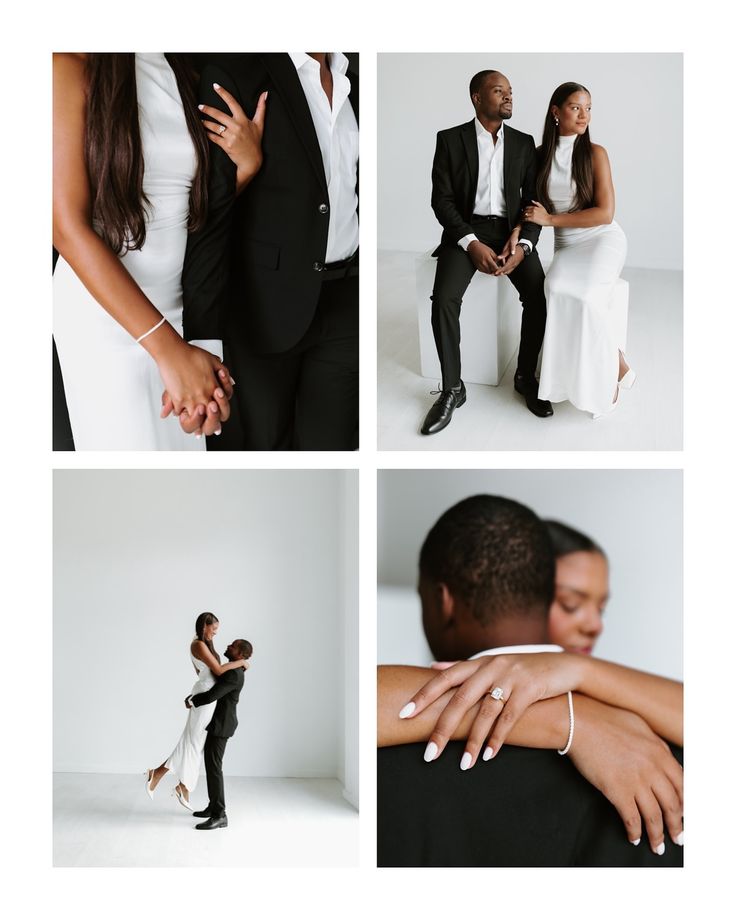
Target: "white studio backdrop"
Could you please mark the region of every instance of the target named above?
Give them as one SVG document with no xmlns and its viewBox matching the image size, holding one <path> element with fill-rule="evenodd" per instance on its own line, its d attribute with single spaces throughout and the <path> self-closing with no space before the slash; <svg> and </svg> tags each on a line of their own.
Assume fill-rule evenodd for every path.
<svg viewBox="0 0 736 920">
<path fill-rule="evenodd" d="M 437 131 L 469 121 L 474 115 L 467 86 L 474 73 L 484 69 L 497 69 L 507 76 L 514 92 L 514 113 L 509 125 L 533 136 L 540 144 L 545 113 L 553 90 L 563 82 L 576 81 L 589 88 L 592 98 L 591 139 L 608 149 L 616 194 L 616 217 L 628 239 L 627 267 L 682 270 L 683 132 L 683 56 L 678 53 L 489 53 L 386 53 L 378 55 L 378 248 L 420 252 L 437 247 L 442 230 L 430 208 L 431 170 Z M 543 228 L 539 246 L 542 259 L 552 259 L 553 229 Z"/>
<path fill-rule="evenodd" d="M 427 532 L 443 512 L 463 498 L 480 493 L 496 494 L 522 502 L 544 519 L 557 519 L 587 534 L 603 548 L 609 559 L 611 596 L 604 617 L 604 631 L 596 646 L 595 656 L 676 679 L 683 679 L 683 581 L 682 475 L 680 471 L 646 470 L 394 470 L 379 472 L 378 491 L 378 662 L 426 665 L 433 659 L 422 632 L 419 600 L 416 591 L 419 552 Z"/>
<path fill-rule="evenodd" d="M 174 748 L 186 719 L 184 700 L 196 678 L 188 654 L 197 614 L 209 609 L 221 620 L 215 646 L 221 655 L 232 639 L 249 638 L 255 649 L 238 707 L 239 728 L 229 744 L 224 768 L 229 775 L 283 777 L 338 777 L 348 798 L 357 805 L 357 619 L 356 534 L 345 531 L 356 528 L 357 473 L 353 471 L 99 471 L 55 471 L 54 486 L 54 770 L 61 772 L 130 773 L 160 764 Z"/>
</svg>

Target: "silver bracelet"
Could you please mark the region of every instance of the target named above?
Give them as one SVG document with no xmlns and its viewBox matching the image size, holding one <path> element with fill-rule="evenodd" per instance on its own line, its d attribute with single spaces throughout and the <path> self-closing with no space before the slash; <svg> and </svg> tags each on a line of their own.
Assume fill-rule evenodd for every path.
<svg viewBox="0 0 736 920">
<path fill-rule="evenodd" d="M 558 750 L 558 754 L 563 755 L 567 754 L 571 747 L 573 741 L 575 724 L 572 694 L 569 690 L 567 694 L 569 709 L 569 733 L 566 745 L 562 750 Z"/>
<path fill-rule="evenodd" d="M 148 336 L 157 330 L 166 320 L 165 316 L 162 316 L 160 320 L 150 329 L 138 338 L 136 339 L 136 343 L 139 343 Z"/>
</svg>

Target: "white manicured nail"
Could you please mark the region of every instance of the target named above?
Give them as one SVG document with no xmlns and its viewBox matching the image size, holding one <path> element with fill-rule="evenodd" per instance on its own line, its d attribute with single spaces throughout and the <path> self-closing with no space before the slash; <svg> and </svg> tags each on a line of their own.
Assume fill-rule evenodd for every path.
<svg viewBox="0 0 736 920">
<path fill-rule="evenodd" d="M 429 762 L 433 761 L 437 755 L 438 750 L 438 746 L 433 742 L 429 742 L 425 750 L 424 755 L 424 761 Z"/>
<path fill-rule="evenodd" d="M 470 753 L 466 751 L 463 755 L 460 765 L 460 770 L 464 771 L 470 768 L 472 761 L 472 757 Z"/>
<path fill-rule="evenodd" d="M 640 844 L 641 840 L 641 838 L 637 838 L 636 840 L 630 842 L 635 846 L 637 846 Z"/>
<path fill-rule="evenodd" d="M 201 439 L 202 435 L 200 434 L 196 434 L 195 437 L 197 439 Z"/>
<path fill-rule="evenodd" d="M 214 432 L 214 433 L 216 436 L 220 436 L 222 432 L 222 430 L 220 429 Z"/>
<path fill-rule="evenodd" d="M 219 84 L 217 83 L 213 83 L 213 87 L 216 89 L 220 89 L 221 88 Z"/>
<path fill-rule="evenodd" d="M 399 714 L 399 718 L 403 719 L 407 718 L 413 714 L 416 708 L 416 704 L 412 701 L 404 706 L 401 710 Z"/>
<path fill-rule="evenodd" d="M 683 846 L 684 844 L 684 832 L 685 831 L 681 832 L 675 837 L 674 842 L 679 846 Z"/>
<path fill-rule="evenodd" d="M 484 752 L 482 757 L 483 761 L 487 761 L 491 759 L 493 755 L 493 750 L 491 747 L 487 747 Z"/>
<path fill-rule="evenodd" d="M 199 104 L 198 107 L 199 110 L 203 110 L 204 109 L 204 105 L 203 104 Z"/>
<path fill-rule="evenodd" d="M 656 848 L 654 852 L 658 855 L 663 855 L 665 851 L 665 846 L 664 842 L 661 842 Z"/>
</svg>

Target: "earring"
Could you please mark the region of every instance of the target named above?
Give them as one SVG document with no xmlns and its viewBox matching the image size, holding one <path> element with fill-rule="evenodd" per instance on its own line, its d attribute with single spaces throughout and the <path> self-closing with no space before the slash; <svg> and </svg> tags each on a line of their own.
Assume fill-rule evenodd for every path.
<svg viewBox="0 0 736 920">
<path fill-rule="evenodd" d="M 558 126 L 559 126 L 559 121 L 558 117 L 555 116 L 554 119 L 555 125 Z"/>
</svg>

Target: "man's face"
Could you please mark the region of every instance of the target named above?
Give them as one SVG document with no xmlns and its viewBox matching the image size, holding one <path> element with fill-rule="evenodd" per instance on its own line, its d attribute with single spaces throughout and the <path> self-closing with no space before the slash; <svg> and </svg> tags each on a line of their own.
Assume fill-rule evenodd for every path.
<svg viewBox="0 0 736 920">
<path fill-rule="evenodd" d="M 230 643 L 225 651 L 225 657 L 230 661 L 239 660 L 243 658 L 242 654 L 240 653 L 239 649 L 235 644 L 235 642 Z"/>
<path fill-rule="evenodd" d="M 491 73 L 485 79 L 479 91 L 471 97 L 478 116 L 482 116 L 489 121 L 495 121 L 509 119 L 512 115 L 513 108 L 512 89 L 506 77 L 499 73 Z"/>
</svg>

